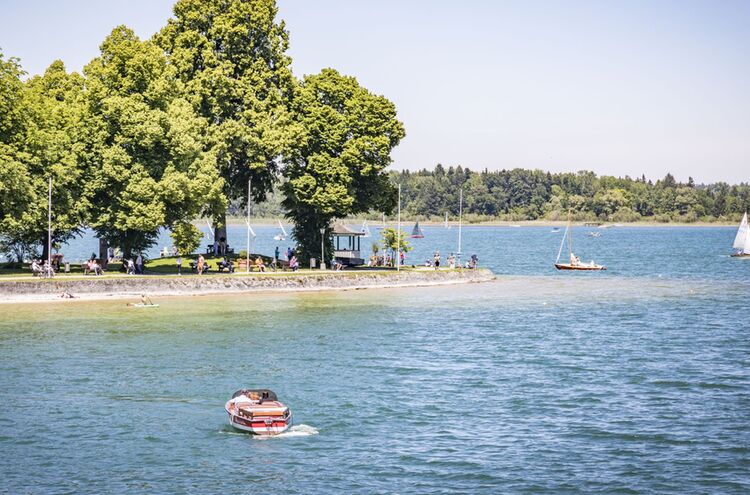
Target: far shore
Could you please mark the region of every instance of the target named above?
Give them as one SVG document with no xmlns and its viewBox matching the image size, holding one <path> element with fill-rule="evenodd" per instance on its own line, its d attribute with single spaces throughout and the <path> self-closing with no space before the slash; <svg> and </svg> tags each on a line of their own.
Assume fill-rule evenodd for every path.
<svg viewBox="0 0 750 495">
<path fill-rule="evenodd" d="M 38 303 L 113 300 L 139 301 L 142 293 L 151 298 L 162 297 L 187 297 L 222 294 L 241 294 L 279 292 L 317 292 L 351 290 L 422 287 L 485 282 L 496 278 L 490 270 L 481 268 L 476 270 L 444 269 L 438 270 L 414 269 L 401 271 L 349 272 L 317 272 L 276 276 L 272 274 L 259 274 L 224 276 L 173 276 L 109 277 L 65 278 L 42 280 L 17 279 L 0 282 L 0 304 Z M 63 291 L 72 294 L 74 298 L 61 298 Z"/>
<path fill-rule="evenodd" d="M 587 223 L 599 223 L 604 226 L 631 227 L 736 227 L 739 223 L 739 219 L 735 222 L 671 222 L 667 223 L 650 221 L 626 222 L 572 221 L 573 226 L 582 226 Z M 565 227 L 567 220 L 530 220 L 508 221 L 492 220 L 472 223 L 463 222 L 462 227 Z M 371 228 L 376 228 L 382 226 L 382 220 L 362 219 L 355 218 L 339 220 L 344 224 L 353 225 L 359 225 L 366 220 Z M 443 227 L 445 222 L 439 221 L 430 221 L 402 216 L 401 221 L 402 225 L 419 221 L 420 225 Z M 261 218 L 251 219 L 251 224 L 257 226 L 276 226 L 279 219 Z M 247 220 L 243 217 L 231 217 L 226 219 L 229 225 L 245 225 Z M 448 225 L 456 229 L 459 224 L 457 220 L 451 220 Z M 396 223 L 396 219 L 386 219 L 386 225 L 391 226 Z M 206 224 L 205 220 L 196 220 L 194 224 L 201 226 Z M 288 224 L 287 220 L 281 219 L 282 223 Z"/>
</svg>

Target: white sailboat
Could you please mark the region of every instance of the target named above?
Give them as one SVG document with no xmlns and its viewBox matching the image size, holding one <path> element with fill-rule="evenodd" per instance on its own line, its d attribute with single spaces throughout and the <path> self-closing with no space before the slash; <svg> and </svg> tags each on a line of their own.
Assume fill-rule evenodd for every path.
<svg viewBox="0 0 750 495">
<path fill-rule="evenodd" d="M 280 220 L 278 220 L 278 227 L 280 228 L 281 232 L 281 233 L 274 236 L 274 240 L 281 241 L 285 240 L 288 235 L 285 229 Z"/>
<path fill-rule="evenodd" d="M 563 236 L 561 242 L 556 261 L 554 265 L 558 270 L 594 271 L 599 271 L 607 269 L 604 266 L 596 264 L 593 260 L 589 263 L 581 262 L 579 257 L 574 254 L 572 250 L 572 226 L 571 217 L 569 213 L 568 222 Z M 570 263 L 561 263 L 560 260 L 566 239 L 567 238 Z"/>
<path fill-rule="evenodd" d="M 737 257 L 745 257 L 750 256 L 750 228 L 748 225 L 748 220 L 747 211 L 743 216 L 732 247 L 737 251 L 730 256 Z"/>
<path fill-rule="evenodd" d="M 364 220 L 362 226 L 361 231 L 364 235 L 363 236 L 364 238 L 368 238 L 371 237 L 371 233 L 369 228 L 367 224 L 367 220 Z"/>
<path fill-rule="evenodd" d="M 444 228 L 449 229 L 450 227 L 449 221 L 448 218 L 448 212 L 445 212 L 444 227 Z"/>
</svg>

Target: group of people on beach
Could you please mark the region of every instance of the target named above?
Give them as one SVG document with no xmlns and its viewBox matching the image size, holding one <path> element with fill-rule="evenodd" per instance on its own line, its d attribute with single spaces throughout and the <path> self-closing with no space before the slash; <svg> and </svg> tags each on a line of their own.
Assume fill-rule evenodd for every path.
<svg viewBox="0 0 750 495">
<path fill-rule="evenodd" d="M 436 271 L 440 268 L 441 262 L 441 256 L 439 251 L 435 251 L 433 258 L 425 260 L 424 267 L 434 267 Z M 463 268 L 469 269 L 473 269 L 477 268 L 479 260 L 477 254 L 472 254 L 469 260 L 464 263 Z M 445 258 L 449 269 L 455 269 L 457 266 L 458 257 L 453 253 L 449 253 L 451 254 Z"/>
</svg>

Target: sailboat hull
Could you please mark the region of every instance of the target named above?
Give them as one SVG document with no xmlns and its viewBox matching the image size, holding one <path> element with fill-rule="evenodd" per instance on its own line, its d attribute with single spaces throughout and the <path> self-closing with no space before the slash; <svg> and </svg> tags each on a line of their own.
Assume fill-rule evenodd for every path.
<svg viewBox="0 0 750 495">
<path fill-rule="evenodd" d="M 555 268 L 559 270 L 565 270 L 588 271 L 599 271 L 606 270 L 606 267 L 598 265 L 576 265 L 560 263 L 555 263 Z"/>
<path fill-rule="evenodd" d="M 750 258 L 750 254 L 742 253 L 734 253 L 730 255 L 731 257 L 744 258 Z"/>
</svg>

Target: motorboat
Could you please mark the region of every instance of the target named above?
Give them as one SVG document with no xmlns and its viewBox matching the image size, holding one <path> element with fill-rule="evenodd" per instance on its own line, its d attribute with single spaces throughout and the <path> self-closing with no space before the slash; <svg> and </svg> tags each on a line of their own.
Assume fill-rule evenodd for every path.
<svg viewBox="0 0 750 495">
<path fill-rule="evenodd" d="M 229 423 L 234 429 L 259 435 L 276 435 L 284 432 L 292 426 L 293 419 L 292 414 L 288 407 L 278 401 L 277 395 L 269 389 L 240 389 L 235 392 L 225 405 L 225 409 L 229 416 Z"/>
</svg>

